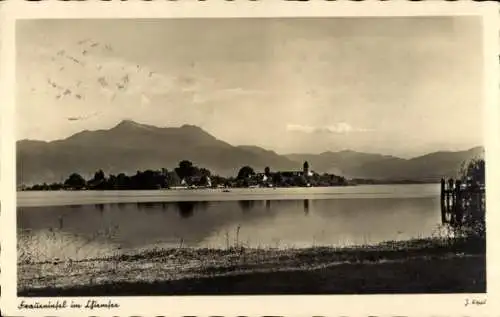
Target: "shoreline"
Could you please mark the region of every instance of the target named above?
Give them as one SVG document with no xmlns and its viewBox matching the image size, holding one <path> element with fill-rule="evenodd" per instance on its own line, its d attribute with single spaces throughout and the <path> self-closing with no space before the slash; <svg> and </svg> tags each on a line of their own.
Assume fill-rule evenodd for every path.
<svg viewBox="0 0 500 317">
<path fill-rule="evenodd" d="M 421 239 L 412 241 L 389 242 L 373 246 L 348 247 L 344 248 L 316 247 L 301 249 L 251 249 L 234 247 L 227 249 L 197 249 L 189 248 L 167 249 L 155 249 L 136 254 L 130 254 L 98 259 L 89 259 L 78 261 L 31 263 L 19 263 L 18 290 L 19 296 L 109 296 L 172 295 L 259 294 L 320 294 L 420 293 L 486 292 L 486 262 L 484 241 L 440 239 Z"/>
<path fill-rule="evenodd" d="M 135 189 L 131 188 L 117 189 L 119 188 L 111 189 L 91 189 L 87 188 L 83 189 L 48 189 L 44 190 L 22 189 L 17 188 L 15 192 L 97 192 L 118 191 L 122 192 L 139 191 L 181 191 L 186 190 L 190 191 L 205 190 L 218 190 L 216 191 L 233 190 L 276 189 L 293 189 L 316 188 L 334 188 L 345 187 L 368 186 L 399 185 L 436 185 L 440 184 L 440 181 L 425 181 L 411 180 L 391 181 L 375 180 L 372 182 L 348 183 L 348 184 L 324 186 L 270 186 L 272 187 L 265 186 L 233 187 L 206 187 L 200 186 L 196 187 L 182 186 L 177 186 L 161 188 L 147 189 Z"/>
<path fill-rule="evenodd" d="M 249 200 L 296 200 L 345 199 L 396 198 L 400 199 L 417 198 L 439 198 L 439 188 L 437 184 L 414 184 L 402 186 L 404 190 L 400 192 L 391 190 L 391 185 L 368 185 L 329 187 L 285 188 L 234 188 L 228 192 L 218 189 L 166 190 L 142 190 L 132 191 L 126 190 L 104 191 L 93 190 L 75 191 L 25 191 L 17 192 L 17 207 L 28 207 L 51 206 L 96 204 L 121 203 L 140 203 L 149 202 L 154 203 L 188 201 L 226 201 Z"/>
</svg>

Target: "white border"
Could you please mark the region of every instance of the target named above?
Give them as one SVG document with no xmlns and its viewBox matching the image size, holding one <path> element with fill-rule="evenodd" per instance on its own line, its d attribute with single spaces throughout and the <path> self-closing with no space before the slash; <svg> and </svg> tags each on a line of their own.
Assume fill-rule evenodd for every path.
<svg viewBox="0 0 500 317">
<path fill-rule="evenodd" d="M 215 1 L 195 2 L 158 0 L 151 2 L 60 2 L 48 1 L 28 3 L 12 1 L 4 4 L 0 13 L 2 22 L 1 83 L 1 192 L 2 206 L 0 227 L 1 243 L 1 272 L 2 296 L 0 306 L 3 314 L 9 316 L 90 316 L 148 316 L 163 315 L 174 316 L 189 315 L 193 316 L 270 315 L 294 316 L 331 315 L 337 316 L 396 315 L 497 315 L 500 307 L 498 282 L 500 278 L 500 242 L 500 228 L 497 191 L 500 179 L 499 157 L 500 139 L 499 83 L 498 48 L 499 13 L 495 3 L 434 1 L 428 2 L 385 2 L 269 1 Z M 485 64 L 484 88 L 487 179 L 487 227 L 488 241 L 487 252 L 488 295 L 341 295 L 319 296 L 236 296 L 158 297 L 109 297 L 112 301 L 120 304 L 120 309 L 82 310 L 52 310 L 20 311 L 16 308 L 20 301 L 16 294 L 16 272 L 15 147 L 14 95 L 15 81 L 15 20 L 20 19 L 45 18 L 125 18 L 218 17 L 377 16 L 448 16 L 453 15 L 478 15 L 483 17 Z M 488 302 L 483 306 L 464 307 L 465 298 L 487 298 Z"/>
</svg>

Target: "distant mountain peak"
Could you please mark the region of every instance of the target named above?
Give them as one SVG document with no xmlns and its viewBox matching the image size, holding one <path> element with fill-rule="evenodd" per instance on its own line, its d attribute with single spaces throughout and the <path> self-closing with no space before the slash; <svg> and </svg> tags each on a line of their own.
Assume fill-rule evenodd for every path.
<svg viewBox="0 0 500 317">
<path fill-rule="evenodd" d="M 206 137 L 208 137 L 212 139 L 217 139 L 213 135 L 208 132 L 201 127 L 197 126 L 198 125 L 183 124 L 183 125 L 174 129 L 180 129 L 178 130 L 185 132 L 183 133 L 193 134 L 201 136 L 202 135 Z"/>
<path fill-rule="evenodd" d="M 477 146 L 472 148 L 471 148 L 467 151 L 475 152 L 473 151 L 480 152 L 484 152 L 485 150 L 484 146 Z"/>
<path fill-rule="evenodd" d="M 137 122 L 130 119 L 124 119 L 119 123 L 122 124 L 140 124 L 138 123 Z"/>
<path fill-rule="evenodd" d="M 23 183 L 62 181 L 75 171 L 83 175 L 89 175 L 102 168 L 107 174 L 134 173 L 138 170 L 168 168 L 175 168 L 181 160 L 190 160 L 200 167 L 209 168 L 213 173 L 234 176 L 242 166 L 248 165 L 257 170 L 263 170 L 267 165 L 273 170 L 287 170 L 300 169 L 306 159 L 313 170 L 319 173 L 327 172 L 348 177 L 383 179 L 426 179 L 440 180 L 443 176 L 454 177 L 456 171 L 464 160 L 468 160 L 485 149 L 481 146 L 458 152 L 433 153 L 411 159 L 403 159 L 391 156 L 358 152 L 351 149 L 345 149 L 338 152 L 324 152 L 320 154 L 300 154 L 280 155 L 273 151 L 253 145 L 234 146 L 218 139 L 199 126 L 189 124 L 173 127 L 159 127 L 125 119 L 112 128 L 92 131 L 81 131 L 66 139 L 48 142 L 31 140 L 17 141 L 17 181 Z"/>
<path fill-rule="evenodd" d="M 121 121 L 114 128 L 118 127 L 145 128 L 151 128 L 162 129 L 162 127 L 157 126 L 148 124 L 140 123 L 130 119 L 125 119 Z M 183 124 L 182 126 L 178 127 L 179 129 L 183 129 L 198 130 L 200 131 L 204 130 L 200 127 L 195 125 L 187 124 Z"/>
<path fill-rule="evenodd" d="M 115 126 L 118 127 L 137 127 L 141 127 L 144 125 L 129 119 L 124 119 Z"/>
<path fill-rule="evenodd" d="M 186 129 L 200 130 L 204 130 L 200 127 L 195 125 L 188 124 L 184 124 L 179 128 Z"/>
<path fill-rule="evenodd" d="M 129 119 L 124 119 L 113 128 L 116 129 L 146 129 L 150 130 L 154 129 L 158 129 L 158 127 L 151 125 L 140 123 L 137 122 Z"/>
</svg>

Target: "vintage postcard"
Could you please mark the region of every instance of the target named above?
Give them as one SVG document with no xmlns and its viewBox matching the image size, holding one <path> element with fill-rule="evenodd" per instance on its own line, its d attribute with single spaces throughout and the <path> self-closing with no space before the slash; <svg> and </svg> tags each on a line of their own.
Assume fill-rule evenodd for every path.
<svg viewBox="0 0 500 317">
<path fill-rule="evenodd" d="M 138 316 L 275 315 L 285 316 L 448 315 L 489 315 L 498 310 L 499 222 L 498 208 L 500 113 L 498 106 L 498 8 L 491 3 L 457 2 L 249 2 L 50 2 L 42 3 L 6 3 L 2 9 L 2 118 L 1 311 L 8 316 Z"/>
</svg>

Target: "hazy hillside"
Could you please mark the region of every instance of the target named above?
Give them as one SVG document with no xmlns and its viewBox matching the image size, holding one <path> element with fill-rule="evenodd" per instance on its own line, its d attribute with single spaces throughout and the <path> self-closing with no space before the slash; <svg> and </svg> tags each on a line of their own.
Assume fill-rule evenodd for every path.
<svg viewBox="0 0 500 317">
<path fill-rule="evenodd" d="M 454 152 L 438 152 L 407 160 L 396 157 L 350 151 L 328 152 L 316 155 L 308 154 L 293 154 L 285 156 L 254 146 L 233 146 L 212 136 L 199 127 L 188 125 L 176 128 L 161 128 L 126 120 L 109 130 L 83 131 L 63 140 L 49 142 L 25 140 L 17 142 L 17 179 L 19 183 L 29 184 L 40 182 L 63 181 L 71 172 L 77 172 L 88 178 L 98 169 L 102 169 L 107 173 L 134 173 L 138 170 L 167 168 L 172 171 L 182 159 L 190 160 L 195 164 L 222 175 L 235 175 L 240 167 L 247 165 L 262 171 L 267 165 L 273 170 L 300 170 L 303 162 L 307 160 L 314 171 L 334 173 L 348 177 L 388 179 L 437 179 L 443 176 L 454 176 L 457 169 L 463 161 L 481 154 L 483 148 L 475 148 L 468 151 Z"/>
<path fill-rule="evenodd" d="M 472 158 L 483 156 L 484 149 L 480 146 L 466 151 L 450 152 L 436 152 L 410 159 L 406 159 L 390 156 L 362 153 L 352 151 L 328 152 L 316 155 L 306 154 L 296 154 L 288 155 L 289 158 L 299 162 L 305 159 L 309 161 L 314 170 L 337 172 L 347 177 L 356 178 L 391 179 L 398 180 L 406 179 L 419 180 L 438 180 L 442 177 L 454 177 L 463 162 Z"/>
<path fill-rule="evenodd" d="M 90 175 L 98 169 L 102 169 L 107 173 L 134 173 L 138 170 L 167 168 L 171 170 L 178 165 L 179 161 L 186 159 L 190 160 L 197 165 L 208 168 L 214 172 L 224 175 L 235 175 L 240 167 L 244 165 L 250 165 L 257 169 L 263 170 L 268 164 L 272 168 L 300 168 L 301 165 L 294 162 L 273 152 L 263 150 L 259 151 L 245 147 L 236 147 L 217 139 L 198 127 L 187 125 L 177 128 L 161 128 L 136 123 L 132 121 L 123 121 L 112 129 L 93 131 L 83 131 L 63 140 L 47 142 L 24 140 L 17 143 L 17 181 L 24 183 L 62 181 L 72 172 L 77 172 L 83 175 Z"/>
<path fill-rule="evenodd" d="M 377 154 L 354 152 L 356 151 L 344 150 L 346 151 L 334 152 L 325 152 L 317 155 L 311 154 L 291 154 L 286 156 L 291 159 L 298 162 L 302 162 L 306 160 L 309 162 L 313 170 L 321 172 L 338 173 L 349 177 L 354 176 L 358 176 L 358 171 L 359 167 L 367 163 L 376 162 L 402 160 L 399 158 Z"/>
<path fill-rule="evenodd" d="M 363 174 L 370 178 L 413 179 L 425 180 L 430 179 L 439 179 L 444 176 L 455 176 L 464 161 L 477 157 L 483 157 L 483 147 L 477 147 L 466 151 L 450 152 L 437 152 L 414 158 L 407 160 L 400 160 L 391 162 L 385 161 L 373 162 L 365 164 L 361 167 Z"/>
</svg>

